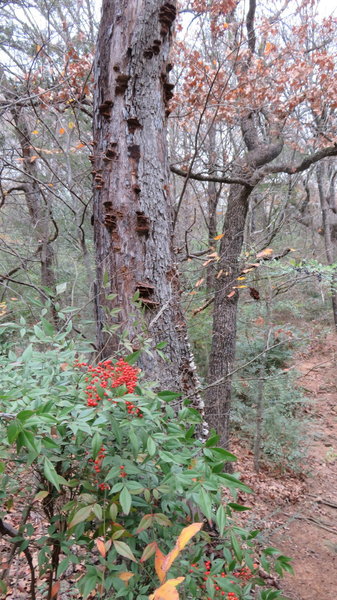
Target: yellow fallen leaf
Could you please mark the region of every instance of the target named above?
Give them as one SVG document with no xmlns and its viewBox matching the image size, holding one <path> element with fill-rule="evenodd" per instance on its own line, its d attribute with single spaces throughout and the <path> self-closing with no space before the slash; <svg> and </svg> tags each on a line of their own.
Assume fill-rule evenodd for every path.
<svg viewBox="0 0 337 600">
<path fill-rule="evenodd" d="M 204 278 L 202 278 L 196 282 L 195 287 L 199 287 L 204 281 Z"/>
<path fill-rule="evenodd" d="M 184 582 L 185 577 L 177 577 L 179 578 L 169 580 L 154 591 L 154 594 L 149 595 L 149 600 L 179 600 L 179 596 L 178 592 L 176 588 L 183 580 Z"/>
<path fill-rule="evenodd" d="M 268 256 L 269 256 L 273 253 L 273 249 L 271 248 L 267 248 L 263 250 L 256 255 L 256 258 L 262 258 Z"/>
</svg>

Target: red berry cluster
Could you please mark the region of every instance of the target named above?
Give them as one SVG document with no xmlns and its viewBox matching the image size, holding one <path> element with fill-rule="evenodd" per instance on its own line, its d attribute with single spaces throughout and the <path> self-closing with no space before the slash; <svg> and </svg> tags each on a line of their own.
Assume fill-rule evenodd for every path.
<svg viewBox="0 0 337 600">
<path fill-rule="evenodd" d="M 101 446 L 101 447 L 98 454 L 96 459 L 93 461 L 93 459 L 89 459 L 89 462 L 93 462 L 94 463 L 94 470 L 97 475 L 100 473 L 101 469 L 101 465 L 103 460 L 106 455 L 106 452 L 104 446 Z M 98 483 L 98 481 L 96 478 L 95 483 L 98 484 L 98 488 L 101 490 L 109 489 L 109 485 L 105 483 Z"/>
<path fill-rule="evenodd" d="M 206 583 L 209 578 L 211 578 L 213 582 L 215 591 L 219 593 L 218 597 L 222 598 L 224 600 L 239 600 L 235 593 L 231 592 L 227 592 L 223 591 L 219 585 L 217 579 L 220 578 L 224 578 L 227 576 L 225 572 L 220 573 L 222 574 L 211 575 L 211 568 L 212 564 L 210 560 L 204 561 L 204 570 L 201 572 L 202 576 L 203 582 L 200 587 L 205 590 L 206 586 Z M 253 575 L 248 567 L 242 567 L 235 575 L 244 581 L 248 581 Z M 200 574 L 199 567 L 197 563 L 193 563 L 189 572 L 193 573 L 198 569 Z M 212 600 L 211 598 L 207 598 L 207 600 Z M 215 594 L 215 598 L 217 598 L 217 594 Z M 235 583 L 232 580 L 231 583 Z"/>
<path fill-rule="evenodd" d="M 120 474 L 119 476 L 123 478 L 127 477 L 127 473 L 125 471 L 125 467 L 126 466 L 122 465 L 120 467 Z"/>
<path fill-rule="evenodd" d="M 112 389 L 125 385 L 128 393 L 133 393 L 137 383 L 139 369 L 133 367 L 122 359 L 119 359 L 114 365 L 111 360 L 100 362 L 95 367 L 84 362 L 76 362 L 74 366 L 80 368 L 85 368 L 88 374 L 85 378 L 86 384 L 85 392 L 87 399 L 87 405 L 93 407 L 97 407 L 101 399 L 97 391 L 98 385 L 106 391 L 102 392 L 104 396 L 108 396 L 107 389 Z M 138 417 L 142 414 L 140 410 L 135 408 L 130 402 L 126 402 L 128 413 Z"/>
<path fill-rule="evenodd" d="M 143 418 L 144 415 L 143 414 L 141 410 L 135 406 L 132 402 L 128 401 L 125 402 L 128 414 L 133 415 L 139 418 Z"/>
</svg>

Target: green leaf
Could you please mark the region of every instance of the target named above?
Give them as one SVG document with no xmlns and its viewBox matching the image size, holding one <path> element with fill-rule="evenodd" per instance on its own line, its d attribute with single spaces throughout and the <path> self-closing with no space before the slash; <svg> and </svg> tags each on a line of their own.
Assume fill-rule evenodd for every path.
<svg viewBox="0 0 337 600">
<path fill-rule="evenodd" d="M 235 556 L 239 563 L 240 562 L 241 563 L 243 556 L 243 554 L 236 537 L 235 538 L 234 534 L 231 534 L 230 539 L 231 537 L 231 545 Z"/>
<path fill-rule="evenodd" d="M 226 525 L 226 513 L 224 508 L 223 505 L 220 505 L 217 510 L 216 515 L 216 520 L 219 530 L 220 535 L 223 536 L 225 527 Z"/>
<path fill-rule="evenodd" d="M 103 512 L 102 508 L 99 504 L 95 503 L 92 507 L 92 511 L 98 520 L 101 521 L 103 517 Z"/>
<path fill-rule="evenodd" d="M 60 492 L 60 488 L 59 477 L 53 465 L 50 460 L 46 457 L 44 459 L 44 474 L 47 480 L 51 482 L 55 487 Z"/>
<path fill-rule="evenodd" d="M 109 508 L 109 515 L 112 521 L 115 521 L 116 517 L 118 513 L 118 508 L 116 504 L 114 503 L 112 503 Z"/>
<path fill-rule="evenodd" d="M 223 448 L 213 447 L 209 449 L 212 451 L 215 460 L 222 460 L 228 462 L 236 461 L 237 457 Z"/>
<path fill-rule="evenodd" d="M 154 515 L 152 514 L 147 514 L 143 516 L 140 522 L 138 527 L 135 532 L 137 534 L 152 526 L 154 519 Z"/>
<path fill-rule="evenodd" d="M 20 361 L 27 362 L 28 362 L 31 360 L 33 352 L 33 349 L 32 344 L 29 344 L 28 346 L 20 357 Z"/>
<path fill-rule="evenodd" d="M 210 497 L 207 493 L 203 487 L 201 487 L 198 498 L 198 505 L 203 513 L 209 521 L 212 521 L 212 502 Z"/>
<path fill-rule="evenodd" d="M 40 500 L 42 500 L 48 496 L 50 491 L 42 490 L 36 494 L 33 500 L 33 502 Z"/>
<path fill-rule="evenodd" d="M 159 398 L 167 402 L 169 402 L 178 398 L 182 395 L 181 394 L 172 392 L 168 390 L 163 390 L 165 391 L 160 392 L 157 394 Z"/>
<path fill-rule="evenodd" d="M 126 362 L 131 365 L 135 364 L 139 358 L 141 354 L 141 350 L 138 350 L 130 354 L 124 358 L 125 362 Z"/>
<path fill-rule="evenodd" d="M 91 574 L 89 575 L 85 575 L 80 581 L 80 586 L 79 584 L 80 591 L 84 598 L 87 598 L 92 591 L 93 591 L 96 586 L 98 581 L 99 581 L 96 575 L 95 574 Z"/>
<path fill-rule="evenodd" d="M 250 488 L 239 480 L 234 476 L 229 474 L 219 473 L 218 476 L 226 482 L 227 482 L 227 486 L 230 488 L 231 487 L 244 491 L 247 493 L 252 493 L 252 489 Z"/>
<path fill-rule="evenodd" d="M 119 501 L 121 505 L 123 512 L 127 515 L 129 514 L 132 502 L 132 498 L 130 493 L 126 486 L 124 486 L 119 496 Z"/>
<path fill-rule="evenodd" d="M 95 459 L 96 459 L 101 447 L 102 447 L 103 441 L 101 436 L 97 431 L 93 436 L 91 445 L 92 451 L 92 458 Z"/>
<path fill-rule="evenodd" d="M 11 444 L 16 440 L 21 430 L 21 428 L 15 420 L 8 425 L 7 430 L 7 434 L 8 442 Z"/>
<path fill-rule="evenodd" d="M 4 462 L 0 461 L 0 474 L 4 473 L 6 466 Z"/>
<path fill-rule="evenodd" d="M 137 563 L 138 562 L 129 546 L 124 542 L 114 540 L 113 543 L 114 547 L 118 554 L 133 561 Z"/>
<path fill-rule="evenodd" d="M 156 452 L 156 445 L 153 439 L 154 438 L 149 437 L 147 440 L 147 450 L 150 456 L 154 456 Z"/>
<path fill-rule="evenodd" d="M 244 506 L 239 504 L 230 502 L 228 505 L 232 510 L 239 512 L 250 510 L 252 509 L 249 507 Z"/>
<path fill-rule="evenodd" d="M 88 519 L 92 514 L 93 507 L 94 506 L 91 505 L 83 507 L 76 512 L 68 526 L 69 530 L 70 529 L 74 527 L 78 524 Z"/>
<path fill-rule="evenodd" d="M 165 526 L 172 526 L 172 522 L 168 518 L 167 516 L 161 513 L 155 513 L 153 516 L 154 520 L 160 525 Z"/>
<path fill-rule="evenodd" d="M 19 422 L 23 422 L 26 420 L 31 416 L 34 415 L 34 411 L 30 410 L 22 410 L 24 411 L 20 411 L 17 415 L 17 419 L 21 421 Z"/>
<path fill-rule="evenodd" d="M 21 444 L 28 449 L 28 451 L 36 454 L 37 456 L 39 453 L 39 449 L 36 442 L 36 439 L 32 432 L 27 430 L 22 430 L 20 434 L 21 438 Z"/>
<path fill-rule="evenodd" d="M 66 291 L 67 286 L 67 282 L 65 282 L 58 284 L 56 287 L 56 294 L 59 295 Z"/>
<path fill-rule="evenodd" d="M 155 347 L 155 348 L 160 350 L 166 347 L 168 343 L 167 341 L 161 341 L 163 342 L 159 342 Z"/>
<path fill-rule="evenodd" d="M 4 594 L 8 593 L 7 592 L 7 586 L 5 582 L 6 581 L 0 580 L 0 591 Z"/>
</svg>

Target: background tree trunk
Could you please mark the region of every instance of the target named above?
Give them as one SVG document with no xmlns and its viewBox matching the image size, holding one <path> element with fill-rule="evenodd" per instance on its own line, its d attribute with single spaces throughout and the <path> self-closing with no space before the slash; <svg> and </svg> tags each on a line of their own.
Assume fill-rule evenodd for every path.
<svg viewBox="0 0 337 600">
<path fill-rule="evenodd" d="M 104 0 L 97 47 L 93 163 L 94 187 L 94 225 L 97 265 L 97 293 L 96 300 L 99 350 L 103 358 L 119 350 L 121 336 L 124 330 L 136 351 L 146 338 L 152 354 L 142 353 L 139 363 L 148 378 L 159 380 L 162 386 L 171 389 L 181 389 L 186 393 L 194 393 L 196 381 L 187 338 L 185 322 L 180 306 L 179 280 L 174 258 L 172 242 L 172 210 L 168 178 L 166 130 L 167 103 L 172 94 L 172 87 L 168 82 L 171 30 L 176 14 L 175 2 L 147 0 L 141 3 L 136 0 L 123 0 L 116 2 Z M 170 360 L 165 361 L 154 351 L 155 345 L 164 340 L 167 344 L 164 351 Z M 136 293 L 140 309 L 132 301 Z M 115 308 L 120 308 L 118 314 L 110 312 Z M 109 331 L 110 325 L 118 327 Z"/>
</svg>

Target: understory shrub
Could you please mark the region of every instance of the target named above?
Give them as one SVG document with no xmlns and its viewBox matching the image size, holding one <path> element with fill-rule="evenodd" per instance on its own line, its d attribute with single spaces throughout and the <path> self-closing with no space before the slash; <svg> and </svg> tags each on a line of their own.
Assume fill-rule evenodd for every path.
<svg viewBox="0 0 337 600">
<path fill-rule="evenodd" d="M 19 349 L 14 347 L 0 356 L 1 376 L 0 414 L 1 430 L 0 459 L 2 508 L 0 513 L 2 532 L 8 527 L 8 508 L 21 509 L 21 524 L 11 540 L 28 558 L 32 547 L 38 551 L 38 568 L 31 568 L 31 597 L 52 599 L 57 595 L 62 578 L 73 566 L 81 576 L 74 584 L 83 599 L 95 592 L 98 598 L 126 598 L 130 600 L 146 600 L 154 591 L 154 600 L 178 598 L 177 584 L 180 598 L 240 600 L 255 598 L 270 600 L 281 596 L 277 590 L 262 590 L 263 581 L 257 576 L 255 540 L 258 532 L 245 530 L 236 524 L 234 512 L 246 509 L 235 502 L 237 491 L 250 491 L 237 476 L 224 473 L 224 463 L 235 460 L 235 456 L 217 446 L 218 436 L 213 433 L 205 443 L 196 438 L 195 429 L 200 422 L 200 415 L 186 402 L 179 405 L 179 395 L 168 391 L 157 393 L 147 384 L 141 385 L 141 373 L 132 363 L 134 357 L 90 364 L 78 357 L 73 342 L 69 341 L 70 323 L 66 331 L 58 334 L 44 318 L 32 331 L 20 324 L 22 340 Z M 258 554 L 262 569 L 291 570 L 289 560 L 271 547 Z M 29 519 L 32 512 L 43 514 L 38 534 Z M 231 492 L 233 500 L 225 505 L 221 502 L 223 487 Z M 16 324 L 6 324 L 1 328 L 8 341 L 8 333 Z M 36 583 L 42 574 L 44 583 Z"/>
</svg>

